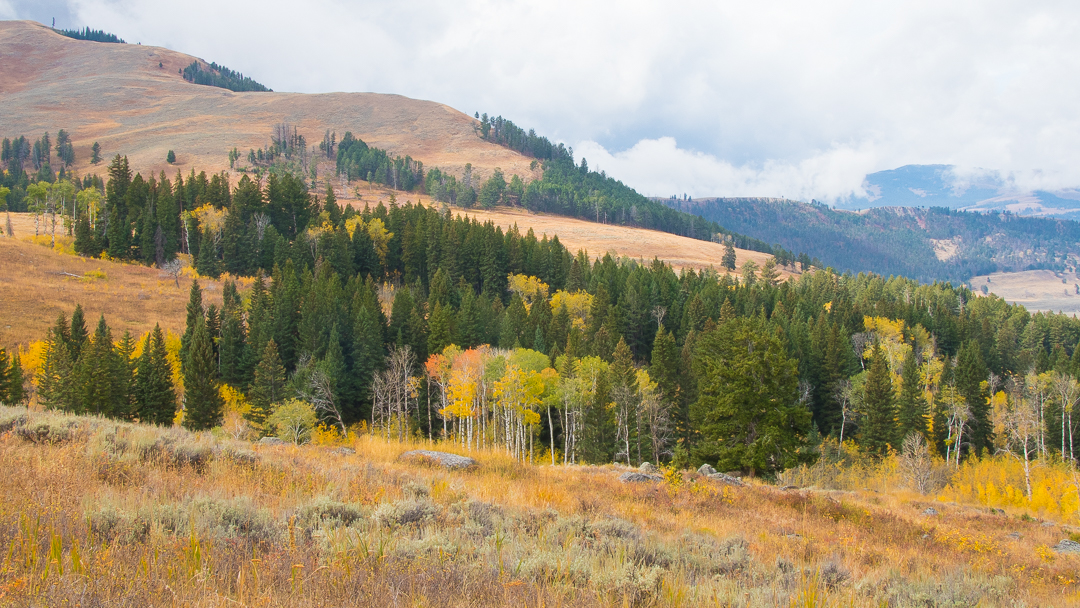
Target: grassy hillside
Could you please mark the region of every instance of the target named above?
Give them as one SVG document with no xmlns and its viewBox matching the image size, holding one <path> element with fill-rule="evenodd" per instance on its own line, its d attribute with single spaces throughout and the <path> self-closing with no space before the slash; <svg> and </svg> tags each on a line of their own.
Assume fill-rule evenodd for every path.
<svg viewBox="0 0 1080 608">
<path fill-rule="evenodd" d="M 182 333 L 190 278 L 181 277 L 178 288 L 173 278 L 159 270 L 142 266 L 88 258 L 62 253 L 49 247 L 49 240 L 44 237 L 33 243 L 33 222 L 29 214 L 11 214 L 17 238 L 0 238 L 0 299 L 0 347 L 11 347 L 40 339 L 61 312 L 69 316 L 76 304 L 81 302 L 88 319 L 95 320 L 104 313 L 110 324 L 120 331 L 129 330 L 138 337 L 151 329 L 159 321 L 164 329 Z M 220 282 L 210 280 L 207 296 L 219 305 L 221 301 Z M 70 238 L 58 238 L 60 249 L 70 249 Z"/>
<path fill-rule="evenodd" d="M 391 443 L 369 435 L 304 447 L 256 445 L 221 436 L 0 407 L 0 545 L 7 548 L 0 564 L 0 600 L 6 605 L 222 605 L 361 606 L 395 604 L 422 606 L 845 606 L 1046 605 L 1075 602 L 1077 557 L 1048 550 L 1066 531 L 1028 518 L 941 502 L 906 491 L 880 491 L 875 478 L 860 480 L 875 489 L 853 491 L 786 489 L 755 482 L 734 487 L 687 471 L 667 470 L 664 482 L 621 483 L 622 467 L 529 466 L 494 452 L 474 453 L 479 465 L 463 472 L 398 459 L 404 451 L 432 445 Z"/>
<path fill-rule="evenodd" d="M 0 115 L 0 133 L 7 137 L 22 135 L 36 139 L 43 133 L 67 129 L 75 145 L 75 169 L 80 175 L 105 168 L 90 164 L 92 143 L 99 142 L 103 159 L 121 152 L 145 175 L 195 168 L 212 172 L 229 169 L 227 152 L 235 147 L 244 152 L 267 145 L 275 125 L 289 123 L 314 142 L 327 130 L 336 131 L 339 139 L 347 130 L 373 145 L 459 174 L 469 162 L 478 176 L 486 177 L 498 166 L 509 174 L 528 175 L 530 159 L 497 144 L 483 141 L 477 133 L 479 121 L 445 105 L 393 95 L 366 93 L 303 94 L 275 92 L 238 92 L 187 82 L 181 72 L 197 60 L 203 69 L 214 64 L 176 51 L 145 45 L 106 44 L 69 38 L 43 25 L 27 21 L 0 21 L 0 55 L 6 59 L 0 75 L 0 95 L 4 100 L 4 110 Z M 167 151 L 174 150 L 178 159 L 173 166 L 166 162 Z"/>
<path fill-rule="evenodd" d="M 1080 223 L 1068 220 L 1021 217 L 1012 214 L 963 212 L 942 208 L 877 208 L 858 213 L 833 210 L 824 205 L 776 199 L 752 198 L 709 198 L 690 201 L 665 200 L 669 206 L 724 224 L 727 228 L 816 258 L 840 271 L 863 271 L 911 277 L 923 281 L 944 280 L 962 282 L 973 276 L 992 272 L 1046 269 L 1061 271 L 1074 268 L 1080 259 Z"/>
</svg>

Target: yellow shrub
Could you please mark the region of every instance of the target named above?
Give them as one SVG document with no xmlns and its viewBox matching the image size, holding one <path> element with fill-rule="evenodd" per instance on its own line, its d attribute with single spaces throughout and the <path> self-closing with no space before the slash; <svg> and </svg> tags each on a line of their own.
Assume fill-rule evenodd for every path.
<svg viewBox="0 0 1080 608">
<path fill-rule="evenodd" d="M 1042 517 L 1053 517 L 1063 520 L 1079 521 L 1080 499 L 1080 475 L 1065 464 L 1036 462 L 1031 465 L 1031 497 L 1026 496 L 1026 487 L 1022 463 L 1013 458 L 1003 455 L 965 462 L 952 474 L 952 480 L 940 494 L 939 498 L 946 501 L 975 502 L 989 507 L 1021 509 Z"/>
<path fill-rule="evenodd" d="M 84 273 L 83 278 L 84 281 L 107 280 L 107 275 L 104 271 L 99 268 L 99 269 L 88 271 Z"/>
</svg>

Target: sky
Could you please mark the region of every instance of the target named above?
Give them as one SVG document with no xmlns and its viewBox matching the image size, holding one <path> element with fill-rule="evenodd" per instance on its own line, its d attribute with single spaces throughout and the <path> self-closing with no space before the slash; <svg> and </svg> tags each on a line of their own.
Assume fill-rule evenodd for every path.
<svg viewBox="0 0 1080 608">
<path fill-rule="evenodd" d="M 573 147 L 576 157 L 651 196 L 769 196 L 833 202 L 864 196 L 866 174 L 911 164 L 956 164 L 958 180 L 991 172 L 1018 189 L 1055 189 L 1080 186 L 1080 4 L 1074 1 L 920 0 L 881 2 L 876 0 L 651 2 L 424 0 L 186 1 L 180 4 L 148 0 L 0 0 L 0 16 L 110 31 L 129 41 L 162 46 L 226 65 L 280 92 L 373 91 L 438 101 L 468 113 L 499 115 Z"/>
</svg>

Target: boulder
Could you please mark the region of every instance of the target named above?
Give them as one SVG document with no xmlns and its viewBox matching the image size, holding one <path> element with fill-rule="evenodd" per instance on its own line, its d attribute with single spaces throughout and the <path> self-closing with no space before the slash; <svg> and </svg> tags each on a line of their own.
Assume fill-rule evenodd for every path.
<svg viewBox="0 0 1080 608">
<path fill-rule="evenodd" d="M 279 438 L 275 437 L 263 437 L 257 442 L 261 445 L 285 445 L 287 442 Z"/>
<path fill-rule="evenodd" d="M 660 474 L 660 469 L 656 466 L 648 462 L 643 462 L 638 468 L 640 472 L 650 475 Z"/>
<path fill-rule="evenodd" d="M 938 515 L 938 511 L 932 507 L 929 507 L 923 511 L 924 516 L 925 515 L 932 516 Z"/>
<path fill-rule="evenodd" d="M 744 485 L 742 481 L 736 477 L 723 473 L 715 473 L 707 476 L 708 479 L 717 481 L 733 486 L 742 486 Z"/>
<path fill-rule="evenodd" d="M 477 465 L 477 461 L 472 458 L 449 453 L 427 450 L 411 450 L 400 455 L 399 459 L 431 463 L 450 469 L 466 469 Z"/>
<path fill-rule="evenodd" d="M 699 467 L 698 473 L 705 476 L 709 476 L 717 473 L 717 471 L 710 465 L 706 463 Z"/>
<path fill-rule="evenodd" d="M 356 449 L 349 447 L 343 447 L 332 448 L 329 452 L 345 456 L 352 455 L 356 453 Z"/>
<path fill-rule="evenodd" d="M 1067 539 L 1063 539 L 1051 549 L 1058 553 L 1080 553 L 1080 543 Z"/>
<path fill-rule="evenodd" d="M 663 482 L 663 477 L 659 475 L 655 475 L 638 472 L 627 472 L 620 475 L 619 480 L 624 483 Z"/>
</svg>

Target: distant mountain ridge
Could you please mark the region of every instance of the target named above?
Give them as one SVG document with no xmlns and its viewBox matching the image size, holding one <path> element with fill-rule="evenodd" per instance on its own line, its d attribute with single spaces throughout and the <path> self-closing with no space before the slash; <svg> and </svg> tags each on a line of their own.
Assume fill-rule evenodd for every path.
<svg viewBox="0 0 1080 608">
<path fill-rule="evenodd" d="M 873 173 L 866 176 L 863 186 L 870 195 L 865 198 L 853 198 L 839 201 L 836 208 L 852 210 L 882 207 L 944 207 L 952 209 L 978 211 L 1005 211 L 1024 216 L 1080 219 L 1080 191 L 1073 189 L 1057 191 L 1024 191 L 1012 186 L 995 171 L 982 171 L 969 175 L 960 174 L 954 165 L 907 165 L 900 168 Z"/>
<path fill-rule="evenodd" d="M 886 276 L 900 275 L 928 282 L 938 280 L 962 282 L 973 276 L 992 272 L 1040 269 L 1061 270 L 1074 269 L 1080 261 L 1080 222 L 1049 218 L 1027 217 L 1008 212 L 975 213 L 940 207 L 878 207 L 858 212 L 833 209 L 824 204 L 765 198 L 702 198 L 689 200 L 657 199 L 678 210 L 694 213 L 734 231 L 770 243 L 776 243 L 790 251 L 803 252 L 840 271 L 872 271 Z"/>
</svg>

